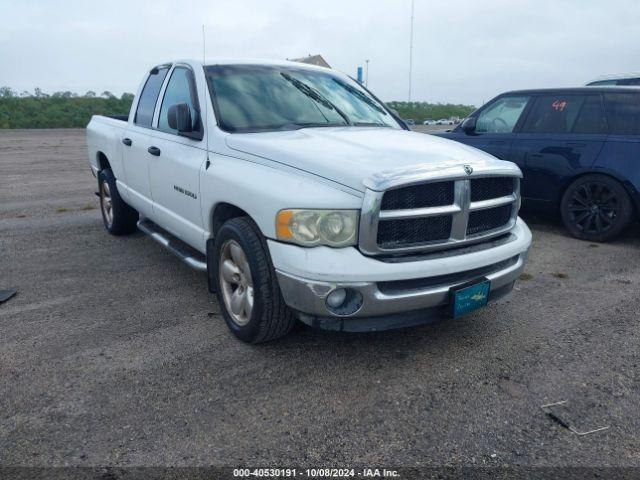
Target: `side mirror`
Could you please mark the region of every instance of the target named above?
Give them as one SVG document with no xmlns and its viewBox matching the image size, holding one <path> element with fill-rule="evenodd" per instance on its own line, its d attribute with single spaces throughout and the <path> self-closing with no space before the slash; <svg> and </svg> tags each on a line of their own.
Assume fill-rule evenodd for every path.
<svg viewBox="0 0 640 480">
<path fill-rule="evenodd" d="M 185 103 L 180 103 L 169 106 L 167 118 L 169 127 L 174 130 L 176 130 L 180 133 L 189 133 L 193 132 L 193 123 L 189 106 Z"/>
<path fill-rule="evenodd" d="M 476 128 L 476 118 L 474 117 L 468 117 L 463 121 L 461 125 L 461 129 L 467 134 L 470 134 L 474 132 Z"/>
</svg>

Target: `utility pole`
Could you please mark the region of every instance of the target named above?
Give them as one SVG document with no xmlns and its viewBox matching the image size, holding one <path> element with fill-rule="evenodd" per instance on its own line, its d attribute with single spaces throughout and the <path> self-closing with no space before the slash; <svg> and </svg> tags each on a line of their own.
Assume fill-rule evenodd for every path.
<svg viewBox="0 0 640 480">
<path fill-rule="evenodd" d="M 413 45 L 414 15 L 414 0 L 411 0 L 411 11 L 410 34 L 409 57 L 409 76 L 408 101 L 411 102 L 412 78 Z"/>
<path fill-rule="evenodd" d="M 369 59 L 367 59 L 365 60 L 366 64 L 365 79 L 365 87 L 368 87 L 369 66 Z"/>
</svg>

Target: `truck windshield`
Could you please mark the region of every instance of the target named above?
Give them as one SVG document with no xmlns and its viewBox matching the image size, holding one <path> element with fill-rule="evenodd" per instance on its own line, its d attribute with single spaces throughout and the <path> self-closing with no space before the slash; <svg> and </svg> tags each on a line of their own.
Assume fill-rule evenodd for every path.
<svg viewBox="0 0 640 480">
<path fill-rule="evenodd" d="M 364 90 L 355 82 L 338 75 L 330 70 L 324 71 L 284 66 L 237 65 L 205 66 L 206 75 L 221 129 L 231 132 L 253 132 L 287 130 L 314 127 L 343 126 L 377 126 L 397 129 L 401 127 L 383 105 Z"/>
</svg>

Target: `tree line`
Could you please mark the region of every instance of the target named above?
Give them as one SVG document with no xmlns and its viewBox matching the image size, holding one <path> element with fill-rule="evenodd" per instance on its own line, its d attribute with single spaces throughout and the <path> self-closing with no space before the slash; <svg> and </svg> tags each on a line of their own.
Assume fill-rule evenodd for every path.
<svg viewBox="0 0 640 480">
<path fill-rule="evenodd" d="M 8 87 L 0 87 L 0 128 L 82 128 L 87 125 L 92 115 L 128 115 L 134 95 L 130 93 L 124 93 L 119 98 L 106 90 L 99 95 L 95 92 L 89 91 L 82 95 L 67 91 L 48 94 L 37 88 L 32 92 L 24 91 L 19 93 Z M 418 124 L 428 119 L 464 118 L 476 108 L 472 106 L 451 104 L 434 104 L 426 102 L 401 102 L 393 101 L 386 104 L 397 111 L 403 119 L 412 119 Z"/>
<path fill-rule="evenodd" d="M 91 90 L 82 95 L 67 91 L 48 94 L 37 87 L 33 93 L 26 91 L 19 93 L 8 87 L 0 87 L 0 128 L 70 128 L 85 127 L 93 114 L 108 115 L 124 115 L 128 114 L 134 95 L 130 93 L 124 93 L 119 98 L 108 91 L 104 91 L 99 95 Z"/>
<path fill-rule="evenodd" d="M 417 123 L 421 123 L 428 119 L 432 120 L 457 118 L 461 119 L 466 117 L 477 108 L 473 106 L 458 104 L 445 104 L 439 103 L 435 104 L 426 102 L 405 102 L 394 101 L 386 103 L 389 107 L 395 109 L 403 119 L 412 119 Z"/>
</svg>

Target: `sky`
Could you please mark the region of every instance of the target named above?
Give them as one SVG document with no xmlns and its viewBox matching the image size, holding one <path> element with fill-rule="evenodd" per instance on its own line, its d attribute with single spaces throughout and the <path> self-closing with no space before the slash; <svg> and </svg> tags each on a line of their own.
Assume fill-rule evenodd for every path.
<svg viewBox="0 0 640 480">
<path fill-rule="evenodd" d="M 144 72 L 154 65 L 178 58 L 202 58 L 202 25 L 205 24 L 207 57 L 236 57 L 281 59 L 320 54 L 335 68 L 355 76 L 357 67 L 369 59 L 368 87 L 384 101 L 409 99 L 409 52 L 411 0 L 232 0 L 180 1 L 0 0 L 0 84 L 21 92 L 38 87 L 48 93 L 67 90 L 82 94 L 87 91 L 135 92 Z M 640 71 L 640 2 L 635 0 L 415 0 L 411 100 L 479 105 L 504 91 L 525 88 L 576 86 L 601 75 Z"/>
</svg>

